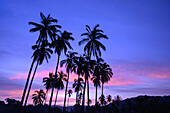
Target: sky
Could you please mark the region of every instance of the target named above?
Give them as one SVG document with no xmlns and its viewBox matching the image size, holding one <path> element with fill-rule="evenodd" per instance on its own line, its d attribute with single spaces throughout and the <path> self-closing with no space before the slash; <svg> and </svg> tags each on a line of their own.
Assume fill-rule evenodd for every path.
<svg viewBox="0 0 170 113">
<path fill-rule="evenodd" d="M 33 52 L 31 48 L 35 43 L 38 38 L 39 32 L 34 33 L 28 32 L 34 26 L 28 25 L 28 22 L 35 22 L 39 23 L 41 21 L 40 12 L 41 12 L 46 16 L 49 14 L 58 20 L 58 24 L 62 26 L 61 32 L 65 30 L 73 33 L 74 41 L 70 42 L 74 50 L 83 55 L 83 49 L 84 45 L 79 46 L 78 42 L 82 39 L 81 34 L 86 32 L 85 25 L 89 25 L 92 29 L 95 25 L 100 24 L 99 29 L 102 29 L 109 39 L 107 40 L 102 39 L 100 40 L 106 47 L 106 51 L 102 51 L 102 58 L 109 64 L 112 69 L 114 74 L 111 80 L 104 85 L 104 95 L 112 95 L 112 97 L 119 95 L 124 99 L 134 97 L 140 95 L 150 95 L 157 96 L 170 95 L 170 20 L 170 0 L 92 0 L 40 0 L 0 0 L 0 16 L 1 14 L 0 23 L 0 76 L 0 100 L 4 100 L 6 98 L 12 98 L 20 100 L 24 87 L 29 69 L 32 61 L 31 57 Z M 57 61 L 57 55 L 53 54 L 48 64 L 46 61 L 38 67 L 37 71 L 29 99 L 28 104 L 32 104 L 31 96 L 35 90 L 44 89 L 42 81 L 42 78 L 48 76 L 49 72 L 54 72 Z M 94 105 L 95 89 L 92 82 L 90 83 L 90 97 Z M 63 105 L 64 90 L 60 90 L 57 105 Z M 72 73 L 68 89 L 72 89 L 72 84 L 76 75 Z M 75 94 L 74 92 L 70 99 L 70 106 L 75 104 Z M 101 88 L 98 89 L 98 98 L 101 94 Z M 67 58 L 62 54 L 61 60 Z M 65 71 L 64 67 L 58 69 Z"/>
</svg>

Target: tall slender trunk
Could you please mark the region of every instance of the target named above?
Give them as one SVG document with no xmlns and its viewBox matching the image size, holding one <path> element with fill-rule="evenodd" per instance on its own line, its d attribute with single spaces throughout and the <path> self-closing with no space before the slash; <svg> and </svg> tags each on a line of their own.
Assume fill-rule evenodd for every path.
<svg viewBox="0 0 170 113">
<path fill-rule="evenodd" d="M 81 113 L 85 112 L 84 111 L 84 108 L 85 96 L 86 82 L 86 77 L 85 75 L 85 80 L 83 93 L 83 95 L 82 106 Z"/>
<path fill-rule="evenodd" d="M 54 108 L 56 106 L 57 98 L 59 89 L 57 89 L 56 97 L 54 105 Z"/>
<path fill-rule="evenodd" d="M 96 93 L 95 102 L 95 106 L 97 103 L 97 84 L 96 86 Z"/>
<path fill-rule="evenodd" d="M 49 104 L 48 113 L 52 112 L 51 111 L 51 107 L 53 95 L 55 82 L 55 78 L 53 81 L 51 95 Z M 58 59 L 56 68 L 55 75 L 56 75 L 58 70 L 59 61 L 60 55 L 58 55 Z M 56 77 L 56 76 L 55 76 L 55 77 Z"/>
<path fill-rule="evenodd" d="M 23 104 L 26 92 L 28 85 L 31 73 L 34 63 L 34 60 L 33 60 L 29 71 L 27 79 L 23 93 L 20 106 L 18 112 L 19 113 L 21 113 L 22 104 Z"/>
<path fill-rule="evenodd" d="M 78 99 L 79 89 L 76 93 L 76 104 L 78 104 Z M 79 77 L 80 79 L 80 75 L 78 73 L 78 85 L 80 84 Z M 81 87 L 79 86 L 78 86 L 79 88 Z"/>
<path fill-rule="evenodd" d="M 102 96 L 103 94 L 103 82 L 102 84 Z"/>
<path fill-rule="evenodd" d="M 89 80 L 87 76 L 87 92 L 88 102 L 87 100 L 88 106 L 88 110 L 89 108 Z"/>
<path fill-rule="evenodd" d="M 37 61 L 37 63 L 32 77 L 29 87 L 26 98 L 24 106 L 26 106 L 29 95 L 31 88 L 35 75 L 38 65 L 39 61 Z"/>
<path fill-rule="evenodd" d="M 69 70 L 67 71 L 68 75 L 68 76 L 66 84 L 65 95 L 64 102 L 63 113 L 65 112 L 66 106 L 65 107 L 66 101 L 67 90 L 69 79 Z"/>
</svg>

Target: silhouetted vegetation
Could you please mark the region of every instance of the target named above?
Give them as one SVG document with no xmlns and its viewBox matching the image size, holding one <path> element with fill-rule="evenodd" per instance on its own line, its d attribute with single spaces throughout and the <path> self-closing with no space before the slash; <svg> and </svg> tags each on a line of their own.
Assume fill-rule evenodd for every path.
<svg viewBox="0 0 170 113">
<path fill-rule="evenodd" d="M 56 24 L 59 20 L 52 18 L 50 14 L 46 17 L 40 12 L 41 20 L 41 24 L 33 22 L 29 22 L 29 25 L 33 25 L 35 27 L 31 29 L 30 28 L 30 32 L 39 32 L 38 38 L 36 42 L 32 47 L 34 51 L 33 56 L 32 55 L 33 60 L 28 74 L 27 79 L 21 100 L 21 102 L 14 99 L 6 99 L 7 104 L 4 104 L 1 100 L 0 105 L 0 112 L 5 113 L 52 113 L 56 112 L 58 113 L 62 112 L 67 113 L 67 112 L 76 113 L 85 113 L 83 112 L 92 113 L 159 113 L 161 112 L 166 113 L 170 112 L 170 97 L 156 97 L 142 96 L 134 98 L 124 100 L 118 95 L 112 100 L 112 95 L 105 96 L 103 88 L 105 83 L 109 82 L 113 75 L 112 69 L 109 64 L 105 62 L 102 58 L 102 54 L 101 50 L 106 51 L 106 47 L 99 39 L 108 39 L 107 35 L 104 35 L 104 30 L 98 29 L 99 25 L 98 23 L 92 30 L 87 24 L 86 27 L 86 33 L 80 34 L 84 38 L 77 44 L 81 45 L 85 43 L 83 56 L 77 53 L 79 52 L 74 52 L 72 47 L 69 41 L 74 41 L 74 37 L 72 37 L 72 32 L 62 31 L 60 30 L 61 26 Z M 48 63 L 52 53 L 57 53 L 57 62 L 54 74 L 51 72 L 43 78 L 43 83 L 46 89 L 46 94 L 43 90 L 37 91 L 32 95 L 33 103 L 35 105 L 30 105 L 26 106 L 29 95 L 36 73 L 37 67 L 43 63 L 44 58 Z M 95 105 L 89 106 L 92 104 L 92 100 L 90 98 L 89 79 L 93 82 L 95 89 L 96 87 L 95 101 Z M 65 94 L 63 103 L 63 107 L 57 108 L 57 97 L 59 94 L 59 90 L 63 90 L 65 86 Z M 75 79 L 73 84 L 74 92 L 71 89 L 67 90 L 71 73 L 77 74 L 77 79 Z M 74 107 L 70 108 L 69 105 L 69 99 L 73 92 L 77 93 L 76 94 L 76 99 Z M 59 65 L 61 67 L 65 66 L 66 74 L 63 72 L 58 72 Z M 49 101 L 49 105 L 46 104 L 47 100 L 47 94 L 50 89 L 51 95 Z M 101 96 L 98 99 L 98 87 L 102 87 Z M 35 63 L 36 64 L 32 78 L 30 83 L 29 81 L 30 77 Z M 54 105 L 52 107 L 53 95 L 56 88 L 56 96 L 54 101 Z M 87 88 L 87 106 L 85 106 L 85 98 L 86 86 Z M 62 52 L 66 57 L 66 59 L 61 59 Z M 67 101 L 67 110 L 66 107 L 66 99 Z M 73 50 L 68 52 L 68 49 Z M 24 100 L 25 102 L 24 106 L 23 106 Z M 66 85 L 63 83 L 66 82 Z"/>
<path fill-rule="evenodd" d="M 97 103 L 94 107 L 94 105 L 90 106 L 90 108 L 85 110 L 86 113 L 88 109 L 88 112 L 91 113 L 170 113 L 170 96 L 162 96 L 164 97 L 158 96 L 148 96 L 144 95 L 146 96 L 140 96 L 128 99 L 122 100 L 116 97 L 111 102 L 105 101 L 105 105 L 103 107 L 101 103 Z M 19 105 L 18 101 L 14 99 L 8 99 L 10 98 L 6 99 L 7 104 L 0 104 L 0 113 L 17 113 L 17 111 L 19 107 L 18 105 Z M 40 105 L 29 105 L 24 107 L 24 113 L 47 113 L 48 111 L 48 106 L 46 105 L 42 105 L 38 104 Z M 80 104 L 76 104 L 72 107 L 67 107 L 69 108 L 65 110 L 70 110 L 68 111 L 64 111 L 67 113 L 79 113 L 81 112 L 81 108 Z M 52 108 L 53 112 L 55 110 L 56 113 L 61 113 L 62 111 L 61 107 L 54 107 Z M 71 93 L 71 91 L 67 92 L 70 93 Z M 108 96 L 107 96 L 107 97 L 111 98 Z M 119 95 L 118 97 L 120 97 Z M 110 101 L 110 99 L 108 100 Z"/>
</svg>

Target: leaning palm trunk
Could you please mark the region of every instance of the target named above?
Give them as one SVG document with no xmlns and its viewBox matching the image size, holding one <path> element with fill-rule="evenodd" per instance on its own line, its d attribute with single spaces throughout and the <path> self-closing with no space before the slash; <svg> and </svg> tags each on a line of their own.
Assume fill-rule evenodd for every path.
<svg viewBox="0 0 170 113">
<path fill-rule="evenodd" d="M 29 95 L 31 88 L 35 75 L 38 65 L 39 61 L 37 61 L 37 63 L 32 77 L 29 87 L 26 98 L 24 106 L 26 106 Z"/>
<path fill-rule="evenodd" d="M 50 100 L 49 104 L 48 113 L 52 112 L 51 111 L 51 107 L 53 95 L 55 82 L 55 79 L 54 79 L 52 84 L 52 88 Z M 59 62 L 60 55 L 58 55 L 58 59 L 56 68 L 55 75 L 58 74 L 57 73 Z M 57 76 L 55 76 L 55 77 L 56 77 Z"/>
<path fill-rule="evenodd" d="M 69 69 L 67 73 L 68 73 L 68 76 L 66 84 L 65 94 L 64 103 L 63 112 L 65 112 L 66 106 L 65 107 L 66 101 L 67 90 L 69 79 Z"/>
<path fill-rule="evenodd" d="M 29 71 L 27 79 L 24 90 L 22 97 L 21 102 L 18 113 L 21 113 L 22 104 L 23 104 L 26 92 L 28 85 L 31 73 L 34 63 L 34 60 L 33 60 Z"/>
</svg>

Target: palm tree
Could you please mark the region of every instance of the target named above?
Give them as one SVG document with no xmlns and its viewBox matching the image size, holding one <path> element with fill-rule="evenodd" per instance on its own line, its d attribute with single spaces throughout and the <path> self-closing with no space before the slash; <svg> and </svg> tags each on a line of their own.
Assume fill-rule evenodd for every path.
<svg viewBox="0 0 170 113">
<path fill-rule="evenodd" d="M 82 56 L 78 57 L 75 58 L 76 68 L 76 72 L 78 75 L 78 79 L 76 80 L 81 80 L 79 79 L 80 77 L 81 74 L 83 76 L 85 72 L 84 71 L 83 69 L 84 65 L 85 58 Z M 79 94 L 79 90 L 76 94 L 76 104 L 78 104 L 78 94 L 79 96 L 78 92 Z M 79 84 L 80 81 L 78 81 L 78 85 L 80 85 L 80 82 Z"/>
<path fill-rule="evenodd" d="M 110 95 L 107 96 L 107 101 L 110 103 L 112 100 L 112 96 Z"/>
<path fill-rule="evenodd" d="M 82 35 L 80 36 L 85 36 L 88 38 L 83 38 L 79 43 L 79 45 L 83 44 L 84 42 L 88 42 L 87 43 L 84 48 L 85 55 L 86 53 L 91 60 L 91 55 L 95 56 L 97 60 L 100 55 L 101 57 L 101 52 L 100 48 L 101 48 L 105 51 L 106 49 L 104 45 L 100 42 L 98 40 L 102 38 L 107 39 L 109 38 L 107 36 L 102 34 L 103 32 L 103 30 L 97 29 L 99 26 L 99 24 L 97 24 L 92 31 L 91 29 L 87 24 L 86 27 L 87 33 L 80 34 Z M 89 99 L 89 84 L 88 87 L 88 92 L 87 90 L 88 94 L 88 101 Z M 88 77 L 86 77 L 87 79 L 87 84 L 89 83 L 88 81 Z M 89 104 L 88 102 L 88 106 L 89 108 Z M 87 74 L 86 76 L 88 76 Z M 87 71 L 88 73 L 88 70 Z"/>
<path fill-rule="evenodd" d="M 43 80 L 44 85 L 46 89 L 46 92 L 45 103 L 46 105 L 46 101 L 48 90 L 52 88 L 52 82 L 54 75 L 53 77 L 53 73 L 49 73 L 49 77 L 44 77 Z"/>
<path fill-rule="evenodd" d="M 102 94 L 99 98 L 101 104 L 103 107 L 103 103 L 105 106 L 106 103 L 105 98 L 106 97 Z"/>
<path fill-rule="evenodd" d="M 38 65 L 41 65 L 42 64 L 44 59 L 46 59 L 46 60 L 48 64 L 48 59 L 51 58 L 51 55 L 49 55 L 53 53 L 53 51 L 47 47 L 50 45 L 48 43 L 44 43 L 44 41 L 41 46 L 36 46 L 38 45 L 33 46 L 33 49 L 36 49 L 34 53 L 33 54 L 34 57 L 37 61 L 37 63 L 32 77 L 29 87 L 26 98 L 24 106 L 26 106 L 29 95 L 31 88 L 34 78 Z"/>
<path fill-rule="evenodd" d="M 33 22 L 29 22 L 29 26 L 30 25 L 36 26 L 34 28 L 30 29 L 30 32 L 35 32 L 39 31 L 40 33 L 38 40 L 37 39 L 36 44 L 41 45 L 39 44 L 43 41 L 47 41 L 47 35 L 49 35 L 51 41 L 55 41 L 56 40 L 53 34 L 57 32 L 58 31 L 60 31 L 56 29 L 58 28 L 62 28 L 61 27 L 60 25 L 52 24 L 53 23 L 57 23 L 58 21 L 58 20 L 51 17 L 50 14 L 49 14 L 46 18 L 42 12 L 40 14 L 42 21 L 41 19 L 41 24 L 40 24 Z"/>
<path fill-rule="evenodd" d="M 70 52 L 70 50 L 66 56 L 67 56 L 67 59 L 63 60 L 60 62 L 61 64 L 60 63 L 61 67 L 65 64 L 67 75 L 68 73 L 67 79 L 65 93 L 64 103 L 63 112 L 65 112 L 65 111 L 66 105 L 65 107 L 66 99 L 67 89 L 69 81 L 69 72 L 76 71 L 72 69 L 75 69 L 76 64 L 75 63 L 75 57 L 76 59 L 75 55 L 78 53 L 74 52 Z"/>
<path fill-rule="evenodd" d="M 85 36 L 88 38 L 83 38 L 79 43 L 79 45 L 84 44 L 82 43 L 87 42 L 86 46 L 84 48 L 84 52 L 91 58 L 92 53 L 94 57 L 95 55 L 98 60 L 98 56 L 101 56 L 101 52 L 100 48 L 102 48 L 105 52 L 106 48 L 101 42 L 97 41 L 102 38 L 107 39 L 109 38 L 107 36 L 102 34 L 103 32 L 103 30 L 97 29 L 99 26 L 99 24 L 97 24 L 92 31 L 91 29 L 87 24 L 86 27 L 87 33 L 80 34 L 82 35 L 80 36 Z"/>
<path fill-rule="evenodd" d="M 43 105 L 43 100 L 45 99 L 45 95 L 46 95 L 42 89 L 39 91 L 35 91 L 35 94 L 31 95 L 34 97 L 32 97 L 34 105 L 36 106 L 39 105 Z"/>
<path fill-rule="evenodd" d="M 68 90 L 67 95 L 68 93 L 68 99 L 67 108 L 69 105 L 69 99 L 71 96 L 73 92 L 72 90 Z"/>
<path fill-rule="evenodd" d="M 78 104 L 78 97 L 79 91 L 82 91 L 83 87 L 82 83 L 83 85 L 84 83 L 82 78 L 77 79 L 79 80 L 75 79 L 74 81 L 73 88 L 75 88 L 76 96 L 76 104 Z"/>
<path fill-rule="evenodd" d="M 55 34 L 58 38 L 58 39 L 52 42 L 51 46 L 55 48 L 55 53 L 59 54 L 58 55 L 57 63 L 55 73 L 56 76 L 57 74 L 57 73 L 59 62 L 60 56 L 63 51 L 64 51 L 65 55 L 67 51 L 67 46 L 69 49 L 73 49 L 70 44 L 69 41 L 70 40 L 74 40 L 74 38 L 70 36 L 73 34 L 66 31 L 65 30 L 62 34 L 60 31 L 61 35 L 62 36 Z M 52 90 L 49 104 L 49 108 L 48 113 L 52 112 L 51 111 L 51 106 L 53 95 L 54 89 L 55 81 L 54 79 L 52 86 Z"/>
<path fill-rule="evenodd" d="M 44 13 L 40 13 L 40 15 L 42 19 L 41 23 L 43 24 L 38 24 L 34 22 L 29 22 L 29 26 L 30 24 L 35 26 L 35 28 L 30 29 L 30 32 L 33 32 L 40 31 L 40 34 L 38 40 L 37 39 L 36 44 L 40 45 L 41 42 L 48 42 L 47 39 L 47 33 L 48 33 L 52 41 L 53 39 L 53 35 L 52 37 L 53 32 L 57 32 L 58 30 L 55 28 L 61 28 L 61 26 L 57 25 L 51 25 L 51 23 L 57 23 L 57 19 L 53 19 L 52 16 L 51 18 L 49 13 L 48 17 L 46 17 L 42 14 Z M 33 60 L 29 71 L 27 79 L 23 93 L 21 100 L 21 102 L 18 113 L 22 112 L 21 111 L 21 108 L 24 101 L 25 96 L 29 81 L 31 72 L 35 61 Z"/>
<path fill-rule="evenodd" d="M 57 100 L 58 92 L 59 90 L 64 88 L 64 84 L 63 81 L 67 81 L 66 76 L 67 78 L 67 75 L 63 73 L 63 71 L 59 72 L 58 73 L 58 78 L 57 76 L 56 80 L 55 84 L 56 82 L 55 87 L 57 90 L 56 97 L 54 107 L 55 107 Z"/>
<path fill-rule="evenodd" d="M 122 98 L 118 95 L 114 97 L 114 101 L 115 101 L 118 106 L 121 100 L 122 102 Z"/>
<path fill-rule="evenodd" d="M 100 80 L 101 76 L 101 72 L 99 71 L 103 70 L 100 68 L 102 68 L 101 64 L 102 66 L 101 62 L 105 61 L 101 58 L 100 57 L 97 61 L 97 62 L 94 69 L 93 77 L 90 79 L 93 81 L 94 85 L 96 88 L 96 93 L 95 100 L 95 104 L 97 104 L 97 87 L 100 87 L 101 85 L 100 81 L 101 79 Z"/>
<path fill-rule="evenodd" d="M 102 69 L 101 67 L 101 76 L 102 90 L 102 95 L 104 95 L 103 92 L 103 87 L 104 83 L 108 82 L 112 76 L 113 74 L 112 70 L 108 64 L 106 63 L 105 63 L 101 65 Z"/>
</svg>

